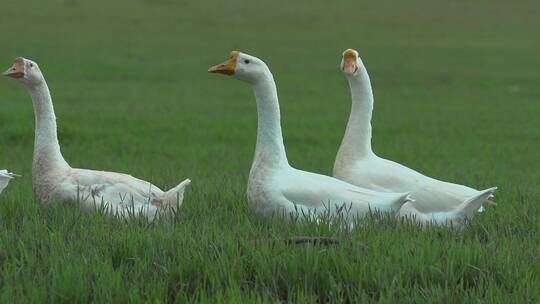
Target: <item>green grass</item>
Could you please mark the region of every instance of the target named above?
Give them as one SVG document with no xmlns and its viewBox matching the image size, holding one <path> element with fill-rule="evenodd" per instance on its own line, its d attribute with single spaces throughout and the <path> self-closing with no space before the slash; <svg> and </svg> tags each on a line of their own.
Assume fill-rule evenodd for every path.
<svg viewBox="0 0 540 304">
<path fill-rule="evenodd" d="M 212 4 L 191 0 L 83 1 L 79 0 L 25 1 L 4 0 L 0 6 L 0 62 L 6 70 L 17 55 L 38 61 L 53 93 L 63 154 L 72 166 L 126 172 L 168 189 L 187 176 L 193 180 L 179 215 L 150 225 L 142 221 L 124 222 L 61 205 L 48 209 L 40 207 L 31 195 L 31 165 L 33 142 L 33 112 L 29 96 L 21 85 L 7 78 L 0 81 L 0 165 L 24 176 L 15 180 L 0 198 L 0 302 L 7 302 L 241 302 L 360 302 L 461 303 L 465 302 L 536 303 L 540 300 L 540 187 L 540 70 L 538 30 L 540 6 L 537 1 L 381 1 L 373 2 L 285 1 L 262 3 L 251 1 L 216 1 Z M 377 153 L 436 177 L 481 188 L 498 185 L 497 207 L 490 207 L 461 233 L 438 228 L 423 229 L 386 219 L 371 221 L 349 234 L 324 224 L 305 223 L 289 224 L 256 218 L 247 207 L 245 189 L 255 143 L 256 111 L 251 89 L 245 84 L 205 72 L 209 66 L 223 61 L 234 48 L 265 59 L 275 75 L 280 95 L 285 142 L 291 164 L 302 169 L 329 174 L 349 115 L 350 101 L 347 84 L 338 67 L 342 50 L 351 47 L 357 48 L 369 70 L 375 90 L 374 145 Z M 335 236 L 342 241 L 339 245 L 290 245 L 282 240 L 299 235 Z"/>
</svg>

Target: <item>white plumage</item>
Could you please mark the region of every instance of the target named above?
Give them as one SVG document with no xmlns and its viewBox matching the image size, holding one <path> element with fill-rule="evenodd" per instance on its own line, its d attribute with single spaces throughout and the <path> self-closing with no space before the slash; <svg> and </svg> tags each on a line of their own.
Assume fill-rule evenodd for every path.
<svg viewBox="0 0 540 304">
<path fill-rule="evenodd" d="M 480 191 L 466 186 L 445 182 L 428 177 L 395 162 L 378 157 L 371 149 L 371 121 L 373 106 L 373 96 L 370 80 L 366 69 L 356 51 L 349 49 L 344 52 L 341 67 L 348 80 L 352 96 L 352 107 L 345 135 L 337 155 L 334 167 L 334 176 L 338 178 L 356 185 L 379 191 L 401 192 L 409 191 L 413 200 L 403 205 L 399 211 L 399 215 L 413 218 L 422 223 L 430 222 L 442 225 L 451 224 L 460 226 L 464 220 L 473 218 L 476 212 L 482 210 L 484 203 L 488 202 L 497 188 L 495 187 Z"/>
<path fill-rule="evenodd" d="M 0 170 L 0 195 L 3 191 L 8 185 L 11 179 L 15 177 L 16 175 L 7 171 L 8 170 Z"/>
<path fill-rule="evenodd" d="M 301 214 L 318 217 L 323 214 L 333 216 L 349 216 L 348 219 L 364 215 L 370 211 L 397 211 L 401 205 L 409 201 L 408 193 L 382 193 L 358 187 L 331 177 L 307 172 L 296 169 L 290 166 L 287 159 L 283 142 L 280 120 L 280 114 L 277 93 L 272 74 L 264 62 L 257 58 L 249 55 L 234 51 L 231 55 L 231 59 L 222 64 L 212 67 L 208 71 L 226 74 L 247 82 L 252 85 L 257 103 L 258 119 L 257 140 L 254 159 L 250 173 L 247 192 L 249 204 L 259 215 L 268 216 L 275 214 L 296 215 Z"/>
<path fill-rule="evenodd" d="M 57 136 L 56 119 L 50 93 L 44 78 L 37 64 L 30 60 L 18 57 L 13 66 L 3 74 L 18 79 L 27 87 L 31 96 L 34 108 L 35 118 L 35 139 L 32 175 L 34 193 L 42 203 L 47 204 L 59 201 L 71 203 L 78 202 L 87 209 L 99 208 L 105 210 L 110 214 L 125 216 L 134 214 L 142 214 L 151 220 L 165 211 L 175 210 L 182 202 L 185 189 L 190 183 L 189 179 L 184 180 L 180 184 L 168 191 L 163 191 L 156 186 L 150 183 L 125 174 L 92 170 L 71 168 L 62 156 Z"/>
</svg>

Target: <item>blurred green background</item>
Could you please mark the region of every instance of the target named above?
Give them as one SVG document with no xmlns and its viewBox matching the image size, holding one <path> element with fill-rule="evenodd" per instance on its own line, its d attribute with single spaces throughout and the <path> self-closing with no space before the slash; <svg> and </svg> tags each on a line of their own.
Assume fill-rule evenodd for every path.
<svg viewBox="0 0 540 304">
<path fill-rule="evenodd" d="M 538 301 L 539 264 L 540 100 L 539 52 L 540 4 L 536 1 L 271 1 L 79 1 L 75 0 L 27 1 L 3 0 L 0 4 L 0 61 L 7 70 L 18 55 L 38 61 L 53 94 L 63 155 L 72 166 L 130 173 L 166 189 L 189 176 L 193 181 L 178 217 L 150 226 L 107 219 L 62 206 L 50 209 L 38 208 L 31 195 L 31 165 L 33 141 L 33 112 L 30 98 L 22 85 L 11 79 L 0 80 L 0 166 L 22 174 L 1 197 L 0 287 L 4 302 L 17 298 L 29 301 L 144 301 L 171 302 L 200 301 L 231 302 L 242 298 L 261 301 L 368 301 L 459 302 L 479 300 L 530 302 Z M 371 76 L 375 95 L 374 150 L 381 156 L 403 163 L 431 176 L 480 188 L 499 186 L 496 207 L 489 207 L 462 235 L 435 228 L 425 230 L 393 224 L 369 226 L 352 233 L 352 244 L 329 248 L 276 245 L 275 239 L 300 234 L 346 236 L 315 224 L 290 225 L 256 219 L 247 208 L 245 187 L 255 144 L 256 110 L 251 90 L 246 84 L 205 72 L 208 67 L 226 59 L 234 49 L 262 58 L 274 73 L 280 97 L 285 143 L 292 166 L 329 175 L 349 116 L 350 98 L 346 81 L 338 69 L 343 49 L 357 48 Z M 366 252 L 355 246 L 359 240 L 369 245 Z"/>
</svg>

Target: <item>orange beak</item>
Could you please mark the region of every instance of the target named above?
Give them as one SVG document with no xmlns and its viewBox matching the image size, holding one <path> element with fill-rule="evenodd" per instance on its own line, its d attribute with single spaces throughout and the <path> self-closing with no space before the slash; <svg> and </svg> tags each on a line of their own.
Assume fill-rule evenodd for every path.
<svg viewBox="0 0 540 304">
<path fill-rule="evenodd" d="M 22 78 L 25 74 L 25 65 L 24 61 L 22 57 L 17 57 L 12 67 L 3 73 L 4 77 L 5 76 L 16 78 Z"/>
<path fill-rule="evenodd" d="M 230 59 L 220 64 L 213 66 L 208 69 L 208 72 L 213 73 L 219 73 L 227 75 L 232 75 L 235 73 L 236 63 L 239 53 L 238 51 L 232 51 L 230 55 Z"/>
<path fill-rule="evenodd" d="M 358 68 L 356 63 L 357 61 L 357 56 L 355 51 L 351 49 L 348 49 L 344 52 L 343 57 L 343 71 L 347 74 L 351 75 L 355 73 L 356 72 Z"/>
</svg>

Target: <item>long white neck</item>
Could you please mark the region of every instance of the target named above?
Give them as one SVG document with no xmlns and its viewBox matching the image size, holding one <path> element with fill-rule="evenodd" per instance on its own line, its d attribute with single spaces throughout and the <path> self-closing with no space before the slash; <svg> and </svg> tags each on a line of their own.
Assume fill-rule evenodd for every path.
<svg viewBox="0 0 540 304">
<path fill-rule="evenodd" d="M 373 107 L 373 95 L 369 76 L 365 68 L 361 68 L 361 71 L 356 75 L 347 77 L 351 91 L 352 101 L 352 106 L 350 115 L 346 130 L 338 155 L 349 159 L 358 160 L 373 155 L 371 144 L 372 131 L 371 122 Z"/>
<path fill-rule="evenodd" d="M 262 165 L 266 167 L 277 167 L 288 166 L 288 162 L 285 150 L 280 122 L 280 112 L 276 86 L 272 75 L 270 71 L 266 71 L 264 75 L 253 85 L 253 88 L 257 104 L 258 118 L 257 140 L 254 159 L 253 166 Z"/>
<path fill-rule="evenodd" d="M 35 133 L 34 156 L 34 168 L 42 170 L 60 169 L 69 168 L 61 153 L 57 135 L 56 119 L 50 93 L 47 85 L 45 80 L 38 85 L 28 86 L 28 90 L 32 99 L 35 116 Z"/>
</svg>

